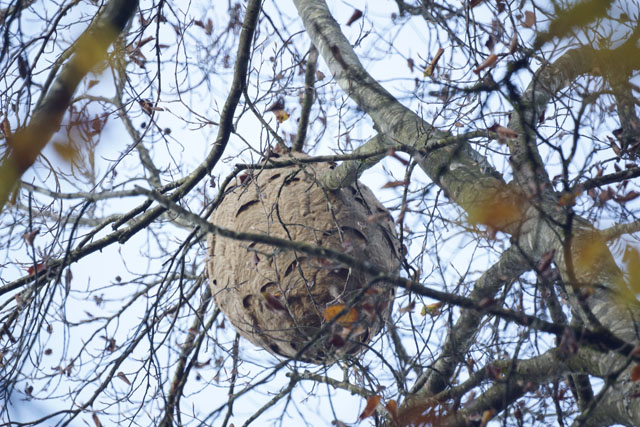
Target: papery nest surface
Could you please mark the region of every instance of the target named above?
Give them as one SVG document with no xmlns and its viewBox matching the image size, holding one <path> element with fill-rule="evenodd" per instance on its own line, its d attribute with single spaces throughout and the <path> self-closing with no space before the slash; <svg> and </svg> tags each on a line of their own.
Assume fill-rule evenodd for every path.
<svg viewBox="0 0 640 427">
<path fill-rule="evenodd" d="M 216 304 L 243 337 L 274 354 L 320 364 L 331 363 L 343 355 L 358 353 L 380 330 L 390 316 L 395 288 L 388 283 L 375 280 L 374 276 L 323 257 L 312 256 L 286 248 L 210 235 L 208 239 L 207 264 L 210 285 Z M 289 240 L 303 242 L 343 252 L 359 260 L 365 260 L 390 273 L 399 270 L 401 250 L 391 215 L 366 186 L 358 182 L 335 191 L 324 190 L 318 183 L 317 177 L 328 172 L 334 167 L 326 163 L 301 163 L 294 166 L 250 170 L 224 198 L 209 220 L 215 225 L 235 231 L 263 234 Z M 331 323 L 322 334 L 317 334 L 326 323 Z M 303 353 L 299 353 L 311 340 L 311 345 Z M 297 155 L 293 159 L 307 156 Z"/>
</svg>

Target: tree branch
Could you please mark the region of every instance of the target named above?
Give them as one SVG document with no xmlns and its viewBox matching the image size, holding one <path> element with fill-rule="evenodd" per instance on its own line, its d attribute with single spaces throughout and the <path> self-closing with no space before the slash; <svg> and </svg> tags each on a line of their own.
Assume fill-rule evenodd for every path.
<svg viewBox="0 0 640 427">
<path fill-rule="evenodd" d="M 110 0 L 99 15 L 78 39 L 77 48 L 74 55 L 62 68 L 43 101 L 34 112 L 28 125 L 20 130 L 7 141 L 10 148 L 9 153 L 0 166 L 0 211 L 2 210 L 23 173 L 33 164 L 52 136 L 58 129 L 75 90 L 84 76 L 105 58 L 108 48 L 117 38 L 138 7 L 138 1 Z"/>
</svg>

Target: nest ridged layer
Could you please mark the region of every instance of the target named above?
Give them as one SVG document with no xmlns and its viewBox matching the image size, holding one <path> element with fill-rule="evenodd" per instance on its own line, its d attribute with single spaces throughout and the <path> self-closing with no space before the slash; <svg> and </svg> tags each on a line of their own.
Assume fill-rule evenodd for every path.
<svg viewBox="0 0 640 427">
<path fill-rule="evenodd" d="M 207 267 L 211 289 L 216 303 L 243 337 L 274 354 L 320 364 L 330 363 L 346 354 L 355 354 L 378 333 L 390 315 L 394 293 L 394 287 L 359 270 L 323 257 L 313 256 L 283 247 L 210 235 L 208 239 Z M 213 224 L 233 231 L 255 233 L 319 246 L 346 253 L 356 259 L 370 262 L 387 272 L 395 272 L 399 269 L 401 252 L 392 217 L 367 187 L 359 182 L 335 191 L 324 190 L 318 183 L 317 176 L 329 172 L 332 167 L 324 163 L 307 163 L 274 169 L 250 170 L 240 183 L 228 192 L 210 218 Z M 323 334 L 318 332 L 328 323 Z"/>
</svg>

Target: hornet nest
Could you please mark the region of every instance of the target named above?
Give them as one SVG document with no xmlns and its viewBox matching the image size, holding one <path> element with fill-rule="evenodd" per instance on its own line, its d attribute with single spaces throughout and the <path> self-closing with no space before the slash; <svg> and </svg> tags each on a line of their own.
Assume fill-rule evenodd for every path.
<svg viewBox="0 0 640 427">
<path fill-rule="evenodd" d="M 210 285 L 216 303 L 243 337 L 274 354 L 319 364 L 331 363 L 346 354 L 357 354 L 380 330 L 390 315 L 395 290 L 390 284 L 375 280 L 374 276 L 323 257 L 311 256 L 299 251 L 264 244 L 208 235 L 207 267 Z M 324 163 L 301 163 L 294 166 L 250 170 L 240 184 L 229 190 L 209 220 L 215 225 L 239 232 L 257 233 L 329 248 L 369 262 L 390 273 L 399 270 L 401 250 L 391 215 L 375 197 L 370 189 L 359 182 L 335 191 L 323 190 L 316 178 L 334 167 Z M 332 322 L 324 334 L 318 334 L 323 325 Z M 298 153 L 292 159 L 307 157 Z"/>
</svg>

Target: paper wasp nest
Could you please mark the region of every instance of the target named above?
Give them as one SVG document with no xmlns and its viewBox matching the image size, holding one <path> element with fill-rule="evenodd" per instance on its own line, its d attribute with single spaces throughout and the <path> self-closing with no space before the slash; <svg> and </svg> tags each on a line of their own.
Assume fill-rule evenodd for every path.
<svg viewBox="0 0 640 427">
<path fill-rule="evenodd" d="M 274 354 L 320 364 L 333 362 L 343 354 L 356 354 L 381 329 L 391 312 L 394 288 L 387 283 L 372 281 L 372 276 L 344 266 L 329 259 L 260 243 L 236 240 L 210 235 L 208 239 L 207 264 L 210 285 L 217 305 L 243 337 Z M 330 168 L 327 164 L 308 163 L 285 168 L 254 170 L 226 195 L 209 220 L 215 225 L 239 232 L 258 233 L 333 249 L 370 262 L 388 272 L 396 272 L 400 265 L 400 249 L 392 217 L 367 187 L 359 183 L 336 191 L 324 191 L 316 182 L 316 177 Z M 313 340 L 323 325 L 334 320 L 325 333 Z M 312 340 L 312 345 L 299 356 L 299 351 Z"/>
</svg>

